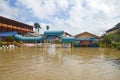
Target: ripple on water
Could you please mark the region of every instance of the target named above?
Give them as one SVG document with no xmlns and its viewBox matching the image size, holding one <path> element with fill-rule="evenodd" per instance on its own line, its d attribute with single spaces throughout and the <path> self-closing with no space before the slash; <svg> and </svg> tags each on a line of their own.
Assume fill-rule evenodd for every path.
<svg viewBox="0 0 120 80">
<path fill-rule="evenodd" d="M 9 53 L 9 50 L 5 51 L 6 50 L 0 52 L 5 53 L 0 55 L 0 80 L 119 80 L 120 78 L 119 73 L 120 75 L 120 56 L 117 51 L 116 51 L 109 49 L 87 48 L 68 48 L 70 49 L 62 48 L 57 48 L 57 50 L 54 46 L 54 50 L 50 50 L 53 48 L 46 49 L 48 48 L 22 48 L 14 49 L 14 51 L 10 52 L 10 54 L 7 54 L 7 52 Z M 114 53 L 114 54 L 111 53 L 115 52 Z"/>
</svg>

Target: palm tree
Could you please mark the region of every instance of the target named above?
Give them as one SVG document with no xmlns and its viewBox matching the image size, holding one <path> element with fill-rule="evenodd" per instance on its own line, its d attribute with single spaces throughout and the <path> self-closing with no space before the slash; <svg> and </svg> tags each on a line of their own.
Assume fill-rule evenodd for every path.
<svg viewBox="0 0 120 80">
<path fill-rule="evenodd" d="M 48 31 L 50 27 L 49 26 L 48 24 L 46 27 L 46 28 Z"/>
<path fill-rule="evenodd" d="M 39 29 L 41 29 L 41 25 L 40 27 L 39 23 L 35 22 L 37 23 L 34 23 L 34 28 L 38 30 L 38 35 L 39 33 Z"/>
</svg>

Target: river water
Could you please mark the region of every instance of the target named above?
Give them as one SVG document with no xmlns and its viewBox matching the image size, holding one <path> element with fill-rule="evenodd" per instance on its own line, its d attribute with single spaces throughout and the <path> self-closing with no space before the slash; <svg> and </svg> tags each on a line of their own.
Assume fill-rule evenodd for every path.
<svg viewBox="0 0 120 80">
<path fill-rule="evenodd" d="M 6 49 L 0 50 L 0 80 L 120 80 L 120 51 L 119 51 L 115 49 L 101 48 L 60 48 L 51 47 L 47 48 L 22 48 L 10 49 Z"/>
</svg>

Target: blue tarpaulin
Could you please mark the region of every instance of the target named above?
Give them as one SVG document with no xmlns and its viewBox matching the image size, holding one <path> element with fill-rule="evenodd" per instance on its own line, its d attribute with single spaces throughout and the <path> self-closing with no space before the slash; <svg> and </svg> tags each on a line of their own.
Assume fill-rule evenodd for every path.
<svg viewBox="0 0 120 80">
<path fill-rule="evenodd" d="M 17 31 L 13 31 L 11 32 L 0 32 L 0 37 L 3 37 L 12 36 L 18 33 Z"/>
<path fill-rule="evenodd" d="M 20 40 L 29 41 L 42 41 L 43 39 L 43 37 L 24 37 L 20 35 L 17 34 L 13 36 L 15 37 L 15 38 Z"/>
</svg>

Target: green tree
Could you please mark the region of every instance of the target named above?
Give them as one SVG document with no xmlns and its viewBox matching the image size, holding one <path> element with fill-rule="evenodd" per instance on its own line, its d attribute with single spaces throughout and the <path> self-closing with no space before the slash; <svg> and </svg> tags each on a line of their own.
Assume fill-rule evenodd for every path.
<svg viewBox="0 0 120 80">
<path fill-rule="evenodd" d="M 102 43 L 103 43 L 107 46 L 105 47 L 110 47 L 112 43 L 112 42 L 109 36 L 105 36 L 102 41 Z"/>
<path fill-rule="evenodd" d="M 49 26 L 48 24 L 46 27 L 46 28 L 48 31 L 50 27 Z"/>
<path fill-rule="evenodd" d="M 34 23 L 34 27 L 37 31 L 38 29 L 37 33 L 38 31 L 37 35 L 38 33 L 39 35 L 39 29 L 41 29 L 41 25 L 40 27 L 39 23 L 35 22 L 37 23 Z"/>
<path fill-rule="evenodd" d="M 120 35 L 116 33 L 112 33 L 114 34 L 109 34 L 108 36 L 111 40 L 113 42 L 120 42 Z"/>
<path fill-rule="evenodd" d="M 12 36 L 8 36 L 4 38 L 3 41 L 11 42 L 15 40 L 16 39 Z"/>
<path fill-rule="evenodd" d="M 114 46 L 115 47 L 119 46 L 120 42 L 120 34 L 116 33 L 111 33 L 113 34 L 105 35 L 102 41 L 102 43 L 106 45 L 106 47 L 110 47 Z"/>
</svg>

